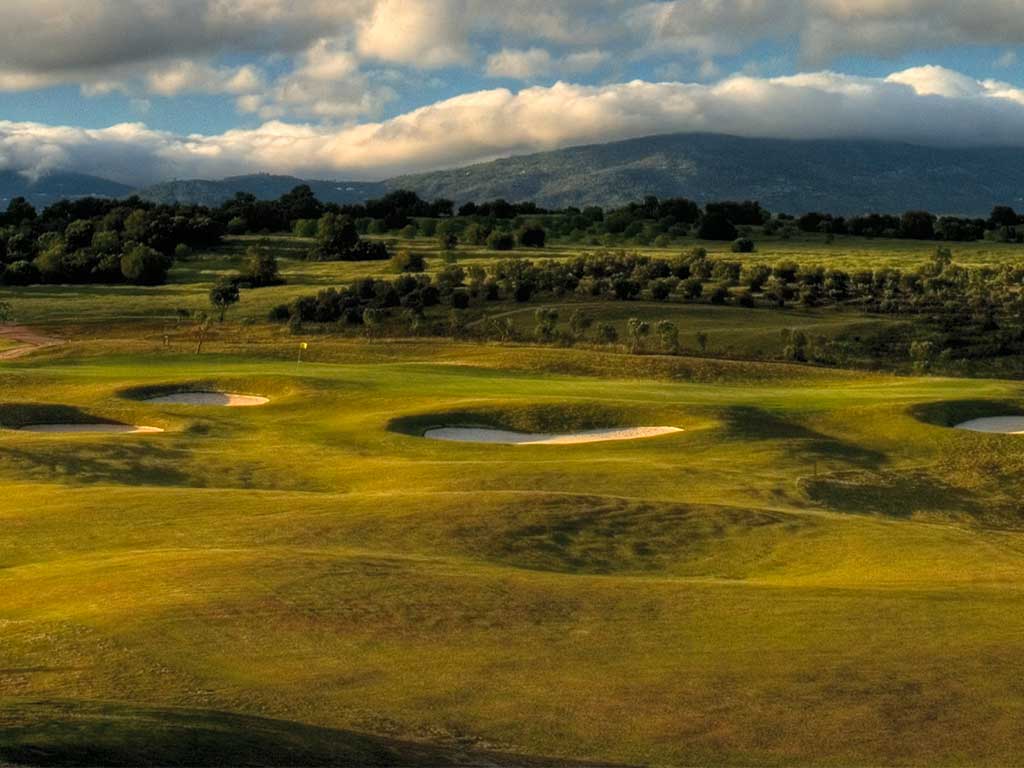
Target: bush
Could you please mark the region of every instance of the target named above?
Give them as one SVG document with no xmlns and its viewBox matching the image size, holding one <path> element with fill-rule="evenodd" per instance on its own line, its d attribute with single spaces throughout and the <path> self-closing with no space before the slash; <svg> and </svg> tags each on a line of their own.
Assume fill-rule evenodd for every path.
<svg viewBox="0 0 1024 768">
<path fill-rule="evenodd" d="M 299 219 L 294 222 L 293 227 L 293 236 L 301 238 L 316 238 L 318 229 L 318 219 Z"/>
<path fill-rule="evenodd" d="M 487 247 L 496 251 L 509 251 L 515 249 L 515 239 L 511 234 L 506 232 L 494 231 L 487 237 Z"/>
<path fill-rule="evenodd" d="M 544 248 L 546 243 L 546 232 L 544 228 L 538 224 L 531 224 L 520 229 L 518 233 L 518 239 L 520 247 L 537 248 Z"/>
<path fill-rule="evenodd" d="M 34 264 L 28 261 L 20 260 L 14 262 L 7 266 L 2 275 L 4 284 L 14 286 L 23 286 L 33 284 L 40 282 L 41 277 L 39 271 Z"/>
<path fill-rule="evenodd" d="M 651 294 L 653 299 L 659 301 L 663 301 L 667 299 L 671 293 L 672 288 L 671 284 L 666 280 L 656 280 L 651 285 Z"/>
<path fill-rule="evenodd" d="M 251 247 L 247 250 L 248 262 L 247 267 L 242 277 L 243 281 L 253 288 L 280 285 L 283 281 L 279 275 L 279 269 L 276 257 L 265 248 Z"/>
<path fill-rule="evenodd" d="M 705 240 L 728 241 L 737 239 L 737 231 L 733 223 L 720 213 L 710 213 L 703 218 L 698 231 L 698 237 Z"/>
<path fill-rule="evenodd" d="M 268 320 L 271 322 L 277 322 L 281 323 L 286 322 L 291 318 L 291 310 L 287 304 L 281 304 L 272 308 L 268 314 Z"/>
<path fill-rule="evenodd" d="M 393 271 L 400 273 L 417 273 L 425 271 L 426 265 L 424 257 L 421 254 L 402 250 L 398 252 L 391 257 L 391 266 Z"/>
<path fill-rule="evenodd" d="M 697 278 L 691 278 L 681 282 L 680 287 L 684 297 L 689 300 L 695 300 L 701 297 L 703 293 L 703 284 L 701 280 Z"/>
<path fill-rule="evenodd" d="M 176 260 L 181 261 L 187 261 L 192 257 L 193 253 L 192 249 L 187 245 L 183 243 L 179 243 L 175 248 L 174 255 Z M 95 244 L 95 237 L 94 242 Z"/>
<path fill-rule="evenodd" d="M 752 253 L 756 251 L 756 246 L 753 240 L 745 237 L 742 237 L 735 240 L 732 245 L 732 252 L 737 253 Z"/>
<path fill-rule="evenodd" d="M 468 293 L 463 290 L 456 290 L 451 295 L 450 304 L 453 309 L 460 310 L 468 309 L 470 305 L 470 298 Z"/>
<path fill-rule="evenodd" d="M 168 269 L 171 264 L 169 259 L 162 254 L 153 249 L 143 245 L 137 245 L 124 255 L 121 259 L 120 266 L 123 277 L 130 282 L 141 285 L 159 285 L 165 282 Z"/>
</svg>

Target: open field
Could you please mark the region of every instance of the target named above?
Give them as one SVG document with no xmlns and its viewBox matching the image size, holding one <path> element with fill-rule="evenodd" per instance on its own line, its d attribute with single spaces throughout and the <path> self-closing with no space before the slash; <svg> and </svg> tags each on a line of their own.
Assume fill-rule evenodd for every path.
<svg viewBox="0 0 1024 768">
<path fill-rule="evenodd" d="M 164 287 L 45 286 L 1 291 L 18 319 L 70 341 L 0 365 L 0 670 L 0 762 L 162 764 L 442 764 L 1007 765 L 1024 752 L 1024 525 L 1024 438 L 952 429 L 969 419 L 1024 414 L 1024 383 L 1013 381 L 907 377 L 738 360 L 627 356 L 606 351 L 460 342 L 315 336 L 301 365 L 295 359 L 298 338 L 262 321 L 272 305 L 362 274 L 386 274 L 386 265 L 282 262 L 286 285 L 248 292 L 198 356 L 175 310 L 200 308 L 215 277 L 238 267 L 238 256 L 219 252 L 177 265 Z M 777 344 L 782 328 L 805 327 L 816 334 L 849 333 L 890 321 L 851 312 L 607 303 L 593 310 L 614 324 L 640 312 L 679 321 L 688 347 L 697 329 L 709 333 L 711 352 L 751 358 Z M 677 426 L 682 432 L 642 440 L 555 446 L 452 443 L 422 439 L 433 427 L 468 426 L 549 433 L 646 426 Z M 244 393 L 270 398 L 262 408 L 223 408 L 147 402 L 178 390 Z M 164 433 L 49 435 L 15 431 L 33 423 L 150 424 Z M 495 305 L 525 327 L 537 306 Z"/>
</svg>

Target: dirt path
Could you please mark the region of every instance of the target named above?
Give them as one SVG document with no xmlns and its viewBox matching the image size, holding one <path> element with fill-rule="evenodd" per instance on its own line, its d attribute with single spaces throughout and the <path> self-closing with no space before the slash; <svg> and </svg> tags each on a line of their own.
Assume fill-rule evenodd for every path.
<svg viewBox="0 0 1024 768">
<path fill-rule="evenodd" d="M 9 360 L 19 358 L 37 350 L 66 344 L 66 340 L 46 335 L 27 326 L 15 325 L 0 325 L 0 338 L 19 342 L 19 346 L 13 348 L 0 351 L 0 360 Z"/>
</svg>

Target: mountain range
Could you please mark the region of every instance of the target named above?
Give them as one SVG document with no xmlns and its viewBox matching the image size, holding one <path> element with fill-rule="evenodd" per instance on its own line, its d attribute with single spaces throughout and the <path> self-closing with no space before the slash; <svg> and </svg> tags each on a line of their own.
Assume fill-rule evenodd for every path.
<svg viewBox="0 0 1024 768">
<path fill-rule="evenodd" d="M 138 191 L 101 178 L 69 173 L 52 174 L 31 182 L 15 172 L 0 172 L 0 200 L 22 194 L 35 203 L 92 194 L 119 197 L 134 193 L 154 202 L 216 205 L 242 191 L 264 199 L 275 199 L 298 184 L 307 183 L 323 202 L 357 203 L 396 189 L 411 189 L 427 199 L 448 198 L 458 203 L 503 198 L 510 201 L 531 201 L 548 208 L 591 205 L 616 206 L 650 195 L 661 197 L 687 197 L 698 201 L 754 199 L 771 210 L 797 213 L 814 210 L 851 215 L 871 211 L 896 213 L 915 208 L 946 214 L 985 215 L 996 205 L 1024 205 L 1024 148 L 1002 147 L 948 148 L 879 141 L 754 139 L 714 134 L 671 134 L 522 155 L 454 169 L 396 177 L 378 182 L 303 180 L 295 177 L 259 174 L 212 180 L 172 180 Z"/>
</svg>

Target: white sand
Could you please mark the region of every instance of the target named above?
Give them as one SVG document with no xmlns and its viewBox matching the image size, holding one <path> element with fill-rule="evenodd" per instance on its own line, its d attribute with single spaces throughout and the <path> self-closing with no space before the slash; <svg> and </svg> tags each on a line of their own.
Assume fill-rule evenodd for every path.
<svg viewBox="0 0 1024 768">
<path fill-rule="evenodd" d="M 167 404 L 205 406 L 243 407 L 261 406 L 270 402 L 266 397 L 216 392 L 181 392 L 147 399 L 146 402 L 157 404 Z"/>
<path fill-rule="evenodd" d="M 642 427 L 590 430 L 566 434 L 534 434 L 484 428 L 471 428 L 449 427 L 431 429 L 425 432 L 424 437 L 435 440 L 510 445 L 565 445 L 611 441 L 633 440 L 666 435 L 684 431 L 675 427 Z"/>
<path fill-rule="evenodd" d="M 957 425 L 957 429 L 986 433 L 1001 434 L 1024 435 L 1024 416 L 1006 416 L 1000 417 L 979 418 Z"/>
<path fill-rule="evenodd" d="M 87 433 L 110 434 L 143 434 L 162 433 L 163 429 L 153 427 L 119 424 L 40 424 L 21 427 L 19 431 L 54 434 L 82 434 Z"/>
</svg>

